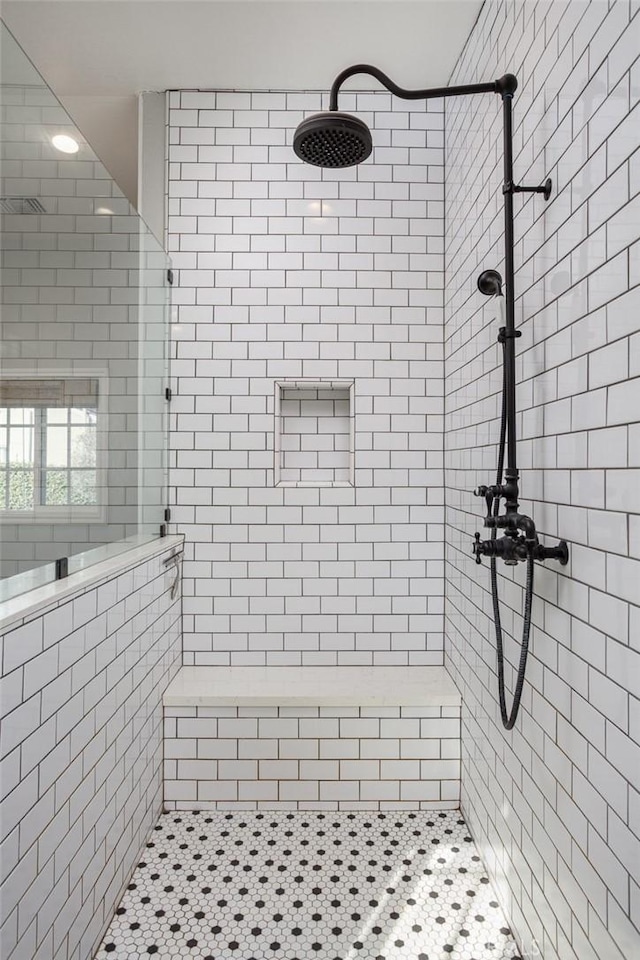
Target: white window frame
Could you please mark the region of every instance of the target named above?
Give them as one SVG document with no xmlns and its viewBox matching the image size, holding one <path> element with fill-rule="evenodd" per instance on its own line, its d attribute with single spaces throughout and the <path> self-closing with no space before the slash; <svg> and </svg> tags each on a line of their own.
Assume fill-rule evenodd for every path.
<svg viewBox="0 0 640 960">
<path fill-rule="evenodd" d="M 99 370 L 87 368 L 80 369 L 60 368 L 21 368 L 20 370 L 0 371 L 0 379 L 5 381 L 14 380 L 51 380 L 92 379 L 98 381 L 96 436 L 96 485 L 98 496 L 102 498 L 96 505 L 39 505 L 30 510 L 9 510 L 0 508 L 0 524 L 54 524 L 105 523 L 107 518 L 107 499 L 108 427 L 108 374 L 103 367 Z M 35 450 L 41 456 L 41 443 L 36 439 Z"/>
</svg>

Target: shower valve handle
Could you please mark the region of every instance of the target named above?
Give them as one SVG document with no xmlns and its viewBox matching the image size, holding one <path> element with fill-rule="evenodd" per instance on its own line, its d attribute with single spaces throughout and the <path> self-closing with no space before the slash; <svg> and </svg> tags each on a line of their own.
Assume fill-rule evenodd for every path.
<svg viewBox="0 0 640 960">
<path fill-rule="evenodd" d="M 476 564 L 482 564 L 482 551 L 480 537 L 480 533 L 476 531 L 474 538 L 475 541 L 473 546 L 472 551 L 475 557 Z"/>
<path fill-rule="evenodd" d="M 481 563 L 481 557 L 500 558 L 508 565 L 516 565 L 518 561 L 527 559 L 529 548 L 524 540 L 506 535 L 498 539 L 480 540 L 480 534 L 476 531 L 474 544 L 472 550 L 477 563 Z"/>
<path fill-rule="evenodd" d="M 562 566 L 568 564 L 569 552 L 566 541 L 560 541 L 555 547 L 546 547 L 523 536 L 515 537 L 511 534 L 507 534 L 497 539 L 481 540 L 480 533 L 476 532 L 474 536 L 474 542 L 472 550 L 476 563 L 480 565 L 482 556 L 487 556 L 491 558 L 502 558 L 507 565 L 515 565 L 520 561 L 525 560 L 530 556 L 539 561 L 550 559 L 558 560 Z"/>
</svg>

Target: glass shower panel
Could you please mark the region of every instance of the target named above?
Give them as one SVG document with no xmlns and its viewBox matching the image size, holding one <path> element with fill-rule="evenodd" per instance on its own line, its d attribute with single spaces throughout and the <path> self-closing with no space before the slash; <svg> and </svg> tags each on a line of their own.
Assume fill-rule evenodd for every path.
<svg viewBox="0 0 640 960">
<path fill-rule="evenodd" d="M 69 573 L 162 534 L 166 509 L 168 344 L 170 294 L 168 257 L 4 25 L 0 24 L 0 92 L 2 164 L 0 191 L 3 275 L 0 328 L 0 601 L 56 577 L 56 561 L 68 557 Z"/>
<path fill-rule="evenodd" d="M 152 233 L 147 229 L 140 233 L 140 268 L 138 329 L 139 333 L 138 394 L 139 421 L 144 429 L 139 432 L 138 453 L 138 525 L 140 533 L 153 537 L 166 522 L 168 470 L 168 413 L 167 390 L 169 382 L 168 371 L 168 336 L 171 301 L 170 271 L 166 254 Z"/>
</svg>

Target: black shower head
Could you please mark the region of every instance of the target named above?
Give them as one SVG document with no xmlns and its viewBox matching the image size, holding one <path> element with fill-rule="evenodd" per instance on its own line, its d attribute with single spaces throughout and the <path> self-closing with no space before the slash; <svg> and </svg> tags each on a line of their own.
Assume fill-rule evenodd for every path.
<svg viewBox="0 0 640 960">
<path fill-rule="evenodd" d="M 358 164 L 367 159 L 372 150 L 372 136 L 366 124 L 358 118 L 338 111 L 338 94 L 343 82 L 357 74 L 364 74 L 374 77 L 393 94 L 404 99 L 422 99 L 489 92 L 501 93 L 503 97 L 512 97 L 517 85 L 516 77 L 507 74 L 499 80 L 485 83 L 420 90 L 407 90 L 397 85 L 382 70 L 367 64 L 357 64 L 342 71 L 335 79 L 331 87 L 328 112 L 316 114 L 303 120 L 295 132 L 293 146 L 296 155 L 304 161 L 320 167 L 337 168 L 347 167 Z"/>
<path fill-rule="evenodd" d="M 293 144 L 294 151 L 303 161 L 317 166 L 331 168 L 342 168 L 362 163 L 372 152 L 372 139 L 370 131 L 366 124 L 357 117 L 334 110 L 327 112 L 315 114 L 302 121 L 295 132 Z"/>
</svg>

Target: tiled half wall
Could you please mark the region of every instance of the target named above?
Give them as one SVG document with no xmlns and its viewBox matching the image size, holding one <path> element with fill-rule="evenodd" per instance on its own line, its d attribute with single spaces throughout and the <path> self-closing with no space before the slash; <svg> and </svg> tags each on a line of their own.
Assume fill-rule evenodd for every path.
<svg viewBox="0 0 640 960">
<path fill-rule="evenodd" d="M 160 812 L 162 800 L 162 694 L 180 665 L 180 602 L 169 597 L 173 576 L 161 566 L 166 550 L 108 580 L 65 599 L 0 636 L 2 652 L 1 708 L 3 729 L 0 736 L 2 797 L 0 809 L 2 865 L 0 955 L 5 960 L 90 960 L 130 876 L 136 858 Z"/>
</svg>

